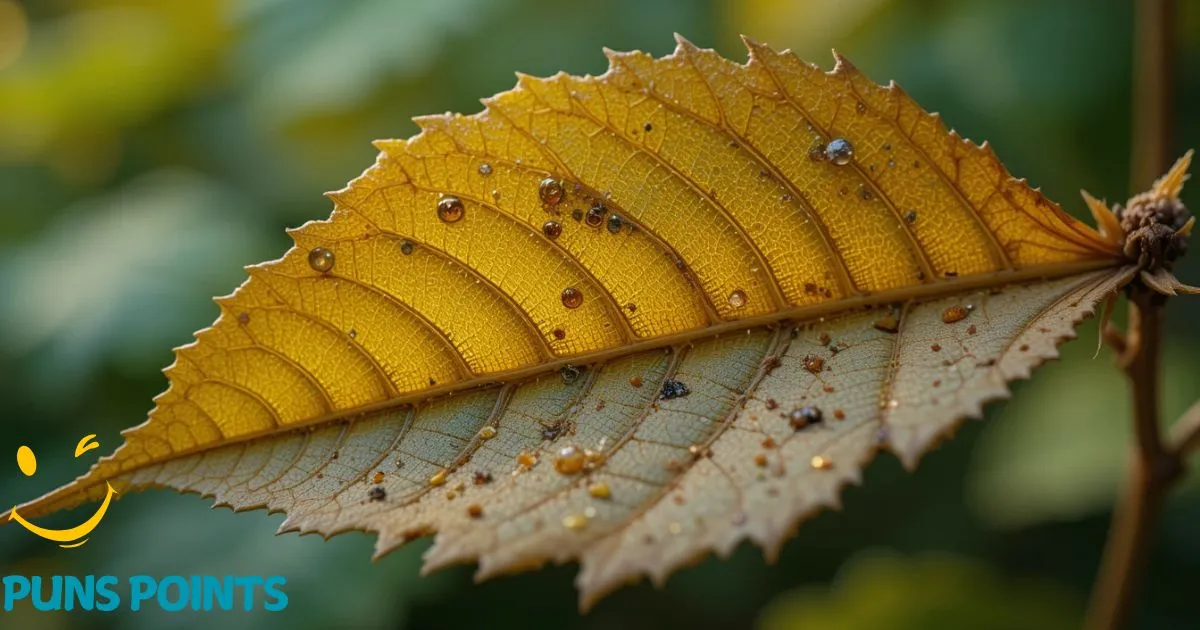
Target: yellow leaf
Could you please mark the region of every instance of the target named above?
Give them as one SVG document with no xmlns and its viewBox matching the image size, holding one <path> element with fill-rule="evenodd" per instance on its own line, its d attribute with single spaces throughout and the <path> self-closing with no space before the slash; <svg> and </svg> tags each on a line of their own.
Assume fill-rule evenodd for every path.
<svg viewBox="0 0 1200 630">
<path fill-rule="evenodd" d="M 27 519 L 103 497 L 108 482 L 120 492 L 163 485 L 212 496 L 238 509 L 264 507 L 288 513 L 283 531 L 377 531 L 380 555 L 422 534 L 439 533 L 426 568 L 477 560 L 483 576 L 578 558 L 583 566 L 578 581 L 584 605 L 640 573 L 658 581 L 705 550 L 727 553 L 748 537 L 774 554 L 801 518 L 831 504 L 879 448 L 888 448 L 911 468 L 931 445 L 1050 357 L 1079 321 L 1140 271 L 1121 251 L 1123 234 L 1100 202 L 1087 198 L 1105 232 L 1086 227 L 1005 170 L 988 147 L 963 141 L 894 86 L 878 87 L 840 57 L 831 73 L 751 42 L 749 64 L 738 65 L 682 40 L 671 57 L 609 52 L 611 69 L 601 77 L 520 77 L 516 89 L 487 100 L 481 114 L 420 117 L 421 133 L 412 139 L 380 141 L 378 162 L 333 198 L 333 216 L 291 232 L 296 245 L 279 260 L 250 267 L 250 280 L 220 303 L 221 317 L 178 354 L 149 422 L 128 431 L 126 444 L 80 479 L 17 509 Z"/>
</svg>

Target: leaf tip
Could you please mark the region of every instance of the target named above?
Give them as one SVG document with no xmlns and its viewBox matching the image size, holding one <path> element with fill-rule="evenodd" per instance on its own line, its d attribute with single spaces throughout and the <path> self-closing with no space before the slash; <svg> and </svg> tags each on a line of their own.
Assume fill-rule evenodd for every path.
<svg viewBox="0 0 1200 630">
<path fill-rule="evenodd" d="M 1189 169 L 1194 153 L 1194 149 L 1189 149 L 1183 156 L 1178 159 L 1169 171 L 1155 182 L 1153 190 L 1157 197 L 1162 198 L 1177 199 L 1182 190 L 1184 184 L 1190 177 Z"/>
</svg>

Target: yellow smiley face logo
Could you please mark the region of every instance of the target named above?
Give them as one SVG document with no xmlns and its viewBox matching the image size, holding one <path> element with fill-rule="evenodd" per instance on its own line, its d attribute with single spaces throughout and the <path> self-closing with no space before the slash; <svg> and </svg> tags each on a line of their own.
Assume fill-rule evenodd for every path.
<svg viewBox="0 0 1200 630">
<path fill-rule="evenodd" d="M 62 548 L 76 548 L 87 542 L 86 536 L 97 526 L 103 517 L 116 491 L 106 481 L 107 493 L 100 507 L 87 521 L 73 528 L 58 530 L 42 528 L 31 523 L 18 514 L 15 506 L 10 513 L 10 519 L 15 520 L 32 533 L 48 540 L 59 542 Z M 22 445 L 17 450 L 17 464 L 23 474 L 30 477 L 36 473 L 37 465 L 36 457 L 30 447 Z M 75 458 L 88 451 L 99 447 L 99 443 L 94 440 L 96 435 L 89 435 L 82 438 L 75 448 Z"/>
</svg>

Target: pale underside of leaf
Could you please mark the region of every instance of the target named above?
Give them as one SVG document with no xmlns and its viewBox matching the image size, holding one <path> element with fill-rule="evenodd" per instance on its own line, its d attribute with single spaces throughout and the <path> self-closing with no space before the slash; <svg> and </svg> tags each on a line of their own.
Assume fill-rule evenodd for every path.
<svg viewBox="0 0 1200 630">
<path fill-rule="evenodd" d="M 100 498 L 108 480 L 121 491 L 161 485 L 201 493 L 239 509 L 264 507 L 289 514 L 282 529 L 334 533 L 355 529 L 378 531 L 381 554 L 416 536 L 438 531 L 428 567 L 478 559 L 481 577 L 551 561 L 582 560 L 579 584 L 585 603 L 639 573 L 659 580 L 709 549 L 723 554 L 748 537 L 774 554 L 801 517 L 837 502 L 837 493 L 882 446 L 911 466 L 937 440 L 1047 358 L 1084 315 L 1130 279 L 1114 240 L 1079 223 L 1004 169 L 989 149 L 963 141 L 896 88 L 874 85 L 841 58 L 832 73 L 750 42 L 751 62 L 740 66 L 682 41 L 671 57 L 610 53 L 611 69 L 601 77 L 520 78 L 517 88 L 487 101 L 484 113 L 420 118 L 423 133 L 407 141 L 382 141 L 377 163 L 334 198 L 334 216 L 291 232 L 297 245 L 278 261 L 250 267 L 251 280 L 220 302 L 222 317 L 179 353 L 148 422 L 127 432 L 127 443 L 83 478 L 19 509 L 29 518 Z M 586 475 L 557 473 L 553 454 L 568 444 L 606 454 Z M 810 152 L 837 137 L 853 142 L 854 158 L 841 166 Z M 797 431 L 786 415 L 808 405 L 820 410 L 823 421 Z M 563 201 L 547 204 L 539 186 L 548 177 L 563 184 Z M 444 222 L 436 208 L 449 197 L 461 203 L 462 219 Z M 658 400 L 666 381 L 684 382 L 688 396 Z M 566 383 L 556 370 L 568 362 L 585 366 L 579 379 Z M 571 217 L 602 205 L 600 226 Z M 317 247 L 331 254 L 328 269 L 309 263 Z M 585 296 L 576 309 L 565 306 L 566 287 Z M 517 465 L 521 453 L 541 455 L 528 471 Z M 587 486 L 603 483 L 612 497 L 596 498 Z M 943 317 L 952 306 L 968 314 L 959 321 Z M 549 219 L 563 228 L 553 237 L 542 226 Z"/>
</svg>

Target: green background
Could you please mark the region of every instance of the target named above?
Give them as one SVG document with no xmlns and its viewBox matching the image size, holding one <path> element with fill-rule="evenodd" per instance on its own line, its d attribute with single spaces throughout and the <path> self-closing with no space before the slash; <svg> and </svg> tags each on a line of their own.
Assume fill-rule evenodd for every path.
<svg viewBox="0 0 1200 630">
<path fill-rule="evenodd" d="M 1079 187 L 1113 201 L 1129 196 L 1132 4 L 1116 0 L 883 0 L 700 2 L 497 0 L 240 0 L 14 0 L 0 2 L 0 452 L 0 504 L 21 502 L 83 473 L 95 452 L 75 461 L 72 448 L 84 434 L 97 433 L 105 454 L 120 444 L 119 429 L 138 424 L 165 383 L 158 370 L 172 361 L 170 352 L 218 314 L 208 297 L 230 292 L 243 278 L 242 265 L 279 256 L 289 243 L 282 229 L 329 213 L 322 191 L 337 189 L 374 161 L 371 139 L 412 135 L 414 114 L 479 110 L 478 99 L 513 86 L 513 70 L 537 75 L 604 72 L 603 46 L 668 54 L 675 32 L 741 60 L 740 31 L 829 67 L 834 46 L 877 81 L 893 79 L 969 138 L 990 141 L 1009 168 L 1082 217 Z M 1017 383 L 1014 401 L 991 408 L 986 423 L 971 422 L 909 475 L 887 454 L 867 469 L 864 486 L 847 490 L 844 512 L 823 514 L 803 526 L 773 566 L 750 546 L 677 573 L 661 591 L 642 584 L 618 591 L 585 616 L 577 614 L 572 565 L 473 585 L 469 566 L 418 578 L 423 540 L 372 564 L 370 536 L 272 536 L 282 516 L 211 510 L 206 500 L 158 490 L 124 497 L 84 547 L 66 552 L 15 527 L 0 527 L 0 570 L 5 574 L 282 574 L 291 602 L 285 613 L 37 614 L 28 604 L 0 617 L 3 628 L 161 628 L 638 627 L 665 626 L 853 629 L 1077 627 L 1097 562 L 1130 434 L 1125 384 L 1105 350 L 1094 360 L 1095 325 L 1030 383 Z M 1200 484 L 1194 478 L 1170 500 L 1136 612 L 1135 628 L 1197 628 L 1195 589 L 1200 564 Z M 1164 390 L 1166 416 L 1173 419 L 1200 395 L 1200 298 L 1170 302 Z M 1181 44 L 1175 64 L 1175 153 L 1200 143 L 1200 3 L 1184 0 L 1174 21 Z M 28 443 L 39 456 L 39 473 L 29 480 L 18 473 L 12 453 Z M 1200 254 L 1176 269 L 1184 282 L 1200 283 Z M 1198 185 L 1183 194 L 1196 206 Z"/>
</svg>

